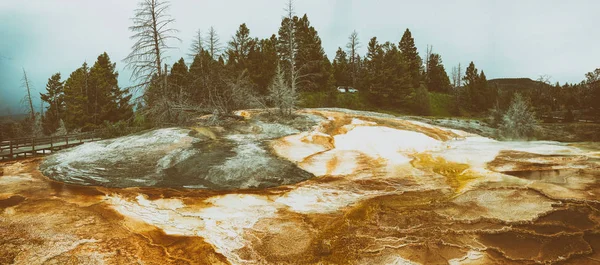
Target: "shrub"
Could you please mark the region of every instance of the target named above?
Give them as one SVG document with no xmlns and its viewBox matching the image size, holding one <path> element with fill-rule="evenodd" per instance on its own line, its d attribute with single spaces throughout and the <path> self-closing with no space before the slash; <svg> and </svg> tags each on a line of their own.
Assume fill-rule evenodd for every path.
<svg viewBox="0 0 600 265">
<path fill-rule="evenodd" d="M 503 120 L 503 116 L 504 114 L 498 102 L 497 101 L 493 108 L 489 110 L 489 115 L 487 119 L 488 124 L 489 124 L 493 127 L 497 128 L 502 124 Z"/>
<path fill-rule="evenodd" d="M 417 114 L 422 115 L 430 115 L 431 111 L 430 106 L 429 94 L 426 87 L 422 84 L 416 91 L 414 103 L 414 110 Z"/>
<path fill-rule="evenodd" d="M 452 95 L 441 93 L 433 92 L 429 94 L 431 114 L 432 116 L 445 117 L 449 117 L 458 115 L 453 113 L 455 111 L 456 105 L 454 99 Z"/>
<path fill-rule="evenodd" d="M 574 121 L 575 120 L 573 112 L 572 113 L 571 109 L 568 109 L 564 119 L 564 123 L 565 122 L 569 123 Z"/>
<path fill-rule="evenodd" d="M 142 127 L 130 127 L 128 122 L 124 121 L 120 121 L 113 123 L 111 123 L 107 121 L 105 121 L 101 129 L 102 138 L 114 138 L 131 134 L 141 131 L 145 128 Z"/>
<path fill-rule="evenodd" d="M 53 135 L 56 136 L 60 136 L 68 134 L 68 132 L 65 125 L 64 121 L 61 119 L 60 118 L 59 125 L 59 126 L 56 131 Z"/>
<path fill-rule="evenodd" d="M 536 130 L 537 121 L 535 118 L 535 113 L 531 109 L 530 104 L 526 101 L 523 98 L 518 92 L 513 98 L 510 106 L 505 114 L 503 115 L 502 122 L 500 126 L 500 132 L 503 137 L 509 139 L 527 139 L 532 137 Z"/>
<path fill-rule="evenodd" d="M 364 105 L 359 94 L 360 93 L 337 93 L 335 105 L 337 107 L 351 109 L 359 110 L 364 108 Z"/>
</svg>

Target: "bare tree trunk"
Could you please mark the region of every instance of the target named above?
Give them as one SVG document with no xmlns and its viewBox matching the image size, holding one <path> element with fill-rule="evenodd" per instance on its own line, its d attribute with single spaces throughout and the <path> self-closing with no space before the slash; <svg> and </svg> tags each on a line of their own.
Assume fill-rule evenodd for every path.
<svg viewBox="0 0 600 265">
<path fill-rule="evenodd" d="M 352 73 L 352 86 L 354 87 L 356 86 L 357 78 L 357 65 L 356 60 L 358 55 L 357 54 L 357 50 L 360 46 L 360 42 L 358 37 L 358 33 L 354 30 L 349 37 L 349 41 L 347 45 L 345 46 L 348 48 L 348 52 L 350 55 L 350 61 Z"/>
<path fill-rule="evenodd" d="M 166 49 L 173 48 L 167 45 L 167 41 L 171 39 L 175 39 L 180 41 L 180 39 L 172 35 L 178 31 L 168 26 L 174 21 L 165 13 L 169 6 L 167 1 L 157 0 L 141 0 L 139 7 L 136 11 L 133 19 L 134 25 L 129 28 L 135 34 L 130 37 L 137 41 L 132 47 L 131 53 L 123 60 L 127 62 L 127 67 L 132 70 L 132 79 L 140 83 L 137 86 L 147 87 L 155 75 L 162 79 L 163 76 L 162 63 L 165 58 L 163 54 Z"/>
<path fill-rule="evenodd" d="M 151 7 L 151 13 L 152 19 L 151 23 L 153 38 L 155 54 L 156 58 L 155 60 L 157 68 L 157 73 L 159 77 L 162 76 L 161 67 L 161 62 L 162 60 L 161 55 L 161 51 L 159 43 L 159 38 L 158 34 L 159 30 L 157 25 L 156 6 L 156 1 L 154 0 L 150 0 L 151 2 L 150 9 Z"/>
<path fill-rule="evenodd" d="M 193 61 L 197 55 L 199 57 L 204 49 L 203 45 L 202 34 L 200 30 L 197 30 L 196 35 L 193 40 L 190 49 L 190 53 L 187 55 L 191 57 L 191 61 Z"/>
<path fill-rule="evenodd" d="M 27 94 L 25 98 L 25 102 L 28 104 L 30 113 L 30 117 L 33 123 L 35 120 L 35 113 L 32 101 L 31 94 L 31 88 L 30 83 L 27 76 L 25 69 L 23 69 L 23 85 L 27 92 Z"/>
<path fill-rule="evenodd" d="M 459 87 L 458 86 L 458 68 L 453 66 L 451 75 L 452 77 L 452 86 L 455 88 Z"/>
<path fill-rule="evenodd" d="M 207 47 L 211 57 L 215 60 L 217 60 L 220 51 L 220 47 L 219 38 L 214 27 L 209 28 L 208 37 L 206 43 Z"/>
<path fill-rule="evenodd" d="M 293 94 L 296 92 L 298 79 L 298 74 L 295 65 L 297 53 L 296 33 L 295 30 L 296 30 L 293 19 L 294 13 L 293 0 L 288 0 L 288 3 L 285 9 L 288 20 L 288 49 L 289 55 L 290 75 L 290 88 Z"/>
<path fill-rule="evenodd" d="M 458 79 L 457 77 L 458 81 L 458 87 L 461 87 L 462 85 L 462 70 L 460 62 L 458 65 Z"/>
<path fill-rule="evenodd" d="M 427 76 L 429 76 L 430 64 L 430 59 L 432 52 L 433 46 L 427 45 L 426 58 L 426 70 Z"/>
<path fill-rule="evenodd" d="M 164 72 L 163 78 L 164 76 L 163 91 L 163 95 L 167 96 L 169 91 L 168 90 L 168 66 L 165 62 L 164 67 Z"/>
</svg>

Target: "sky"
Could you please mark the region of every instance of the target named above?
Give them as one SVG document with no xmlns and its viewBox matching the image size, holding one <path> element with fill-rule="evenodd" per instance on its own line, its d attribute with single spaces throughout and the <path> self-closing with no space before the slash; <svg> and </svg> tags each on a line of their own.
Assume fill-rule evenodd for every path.
<svg viewBox="0 0 600 265">
<path fill-rule="evenodd" d="M 380 42 L 390 41 L 398 43 L 405 29 L 410 28 L 420 55 L 424 57 L 427 45 L 432 45 L 434 53 L 439 53 L 448 72 L 460 62 L 464 68 L 472 60 L 478 69 L 484 70 L 488 78 L 525 77 L 536 79 L 541 75 L 550 76 L 552 82 L 577 83 L 584 79 L 584 74 L 600 67 L 600 15 L 600 0 L 557 1 L 551 0 L 510 0 L 506 1 L 462 0 L 455 1 L 437 0 L 423 1 L 401 0 L 295 0 L 295 12 L 300 16 L 306 13 L 312 25 L 317 29 L 328 57 L 332 60 L 338 47 L 345 47 L 350 33 L 356 29 L 362 44 L 361 54 L 365 54 L 368 40 L 376 35 Z M 130 73 L 121 60 L 127 56 L 133 43 L 128 29 L 137 4 L 137 0 L 0 0 L 0 114 L 24 112 L 20 102 L 26 91 L 20 86 L 24 68 L 37 94 L 45 91 L 45 85 L 52 74 L 60 72 L 64 80 L 86 60 L 90 66 L 102 52 L 107 52 L 119 71 L 119 83 L 122 88 L 130 85 Z M 217 1 L 185 0 L 171 0 L 170 15 L 177 20 L 172 26 L 180 31 L 177 35 L 183 41 L 172 43 L 177 49 L 169 51 L 171 63 L 187 54 L 193 37 L 198 29 L 206 32 L 213 25 L 224 44 L 229 41 L 241 23 L 246 23 L 253 37 L 265 38 L 277 33 L 287 0 L 221 0 Z M 33 103 L 40 105 L 38 95 Z"/>
</svg>

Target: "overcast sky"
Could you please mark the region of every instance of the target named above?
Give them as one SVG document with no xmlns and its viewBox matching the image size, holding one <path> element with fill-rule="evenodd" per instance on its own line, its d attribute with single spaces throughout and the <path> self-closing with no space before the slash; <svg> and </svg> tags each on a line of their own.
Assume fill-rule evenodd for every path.
<svg viewBox="0 0 600 265">
<path fill-rule="evenodd" d="M 600 0 L 559 1 L 539 0 L 490 1 L 476 0 L 469 1 L 327 0 L 295 0 L 295 6 L 297 15 L 307 14 L 312 25 L 317 29 L 329 58 L 333 58 L 337 47 L 344 47 L 351 32 L 356 29 L 363 45 L 361 54 L 366 53 L 366 45 L 371 37 L 377 36 L 380 41 L 398 42 L 405 28 L 410 28 L 422 58 L 428 44 L 434 46 L 434 52 L 441 54 L 446 70 L 450 71 L 453 65 L 474 61 L 477 68 L 485 71 L 488 79 L 506 77 L 527 77 L 535 79 L 542 74 L 552 76 L 552 82 L 579 82 L 584 79 L 584 74 L 600 67 Z M 22 67 L 26 70 L 37 92 L 43 92 L 48 78 L 54 73 L 60 72 L 64 79 L 85 61 L 92 65 L 98 55 L 106 51 L 120 71 L 119 84 L 123 87 L 129 85 L 129 72 L 123 69 L 122 59 L 129 53 L 131 44 L 129 28 L 137 0 L 0 0 L 0 114 L 10 107 L 13 113 L 22 111 L 18 101 L 25 95 L 20 85 Z M 171 62 L 186 54 L 195 31 L 199 29 L 206 31 L 211 26 L 215 27 L 223 43 L 229 40 L 241 23 L 247 23 L 253 37 L 265 38 L 277 32 L 286 0 L 227 0 L 211 1 L 189 0 L 172 0 L 170 13 L 177 21 L 172 25 L 179 30 L 180 43 L 174 43 L 180 48 L 170 52 Z"/>
</svg>

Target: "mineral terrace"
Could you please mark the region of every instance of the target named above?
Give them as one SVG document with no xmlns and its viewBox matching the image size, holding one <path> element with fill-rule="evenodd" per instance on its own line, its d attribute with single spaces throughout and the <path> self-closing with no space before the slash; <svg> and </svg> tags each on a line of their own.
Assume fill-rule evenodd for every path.
<svg viewBox="0 0 600 265">
<path fill-rule="evenodd" d="M 262 119 L 258 111 L 239 112 L 247 119 L 225 126 L 159 129 L 121 138 L 89 143 L 42 158 L 27 159 L 0 164 L 0 264 L 600 264 L 600 148 L 594 143 L 569 144 L 554 142 L 502 142 L 464 132 L 381 114 L 334 109 L 309 109 L 299 111 L 294 122 L 278 123 Z"/>
</svg>

